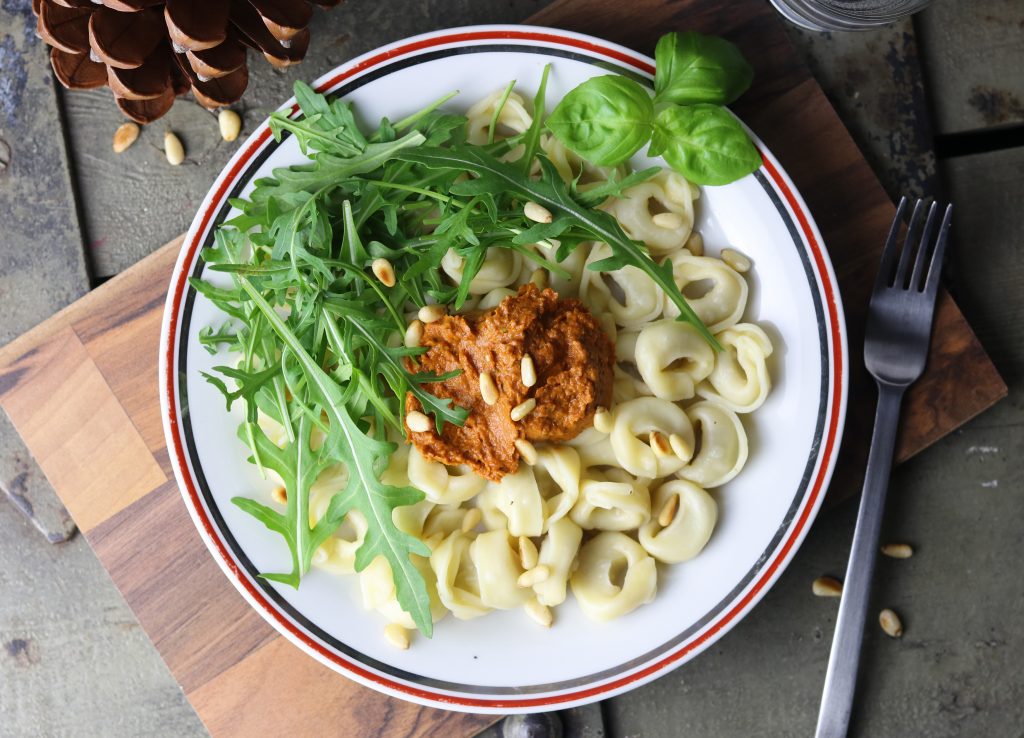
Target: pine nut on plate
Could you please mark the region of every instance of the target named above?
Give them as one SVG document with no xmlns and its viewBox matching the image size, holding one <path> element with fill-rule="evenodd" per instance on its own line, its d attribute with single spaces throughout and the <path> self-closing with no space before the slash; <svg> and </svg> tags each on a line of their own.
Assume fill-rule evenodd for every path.
<svg viewBox="0 0 1024 738">
<path fill-rule="evenodd" d="M 414 432 L 421 433 L 430 432 L 432 424 L 428 416 L 419 411 L 410 411 L 406 417 L 406 422 L 410 430 Z"/>
<path fill-rule="evenodd" d="M 485 371 L 480 373 L 479 380 L 479 386 L 482 399 L 488 405 L 492 405 L 496 404 L 499 398 L 499 392 L 494 380 L 493 375 L 489 372 Z"/>
<path fill-rule="evenodd" d="M 385 639 L 394 647 L 403 650 L 407 650 L 410 645 L 410 641 L 408 633 L 406 629 L 396 623 L 390 623 L 385 627 L 384 632 Z"/>
<path fill-rule="evenodd" d="M 393 287 L 396 283 L 396 275 L 391 262 L 384 258 L 377 258 L 372 263 L 371 270 L 378 280 L 387 287 Z"/>
<path fill-rule="evenodd" d="M 675 230 L 681 228 L 684 224 L 680 215 L 670 212 L 664 212 L 653 215 L 651 220 L 653 224 L 660 228 L 668 230 Z"/>
<path fill-rule="evenodd" d="M 525 611 L 534 621 L 546 628 L 551 626 L 553 621 L 553 615 L 550 609 L 534 598 L 528 601 L 524 606 Z"/>
<path fill-rule="evenodd" d="M 516 439 L 514 445 L 522 458 L 528 465 L 532 466 L 536 465 L 538 458 L 536 447 L 529 441 L 525 439 Z"/>
<path fill-rule="evenodd" d="M 424 323 L 430 323 L 438 321 L 447 314 L 447 307 L 439 304 L 426 305 L 419 309 L 418 314 L 418 319 Z"/>
<path fill-rule="evenodd" d="M 532 357 L 528 354 L 524 354 L 521 360 L 521 380 L 526 387 L 533 387 L 537 381 L 536 369 Z"/>
<path fill-rule="evenodd" d="M 414 319 L 407 327 L 404 339 L 405 346 L 409 348 L 417 347 L 421 344 L 423 333 L 423 322 L 418 319 Z"/>
<path fill-rule="evenodd" d="M 536 405 L 536 400 L 533 398 L 529 398 L 513 408 L 510 412 L 510 416 L 513 421 L 518 422 L 535 409 Z"/>
<path fill-rule="evenodd" d="M 721 253 L 721 260 L 737 272 L 743 273 L 747 272 L 751 269 L 752 265 L 748 257 L 741 253 L 731 248 L 724 248 Z"/>
<path fill-rule="evenodd" d="M 553 215 L 547 208 L 533 201 L 528 201 L 524 207 L 524 215 L 530 220 L 539 223 L 551 223 L 553 220 Z"/>
</svg>

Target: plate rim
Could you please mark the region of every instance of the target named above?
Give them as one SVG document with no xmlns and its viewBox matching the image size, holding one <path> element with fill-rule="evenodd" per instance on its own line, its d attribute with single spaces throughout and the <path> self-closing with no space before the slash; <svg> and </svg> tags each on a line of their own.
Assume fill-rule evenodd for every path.
<svg viewBox="0 0 1024 738">
<path fill-rule="evenodd" d="M 226 550 L 215 525 L 203 512 L 192 478 L 188 477 L 188 458 L 182 444 L 176 400 L 177 349 L 181 327 L 179 319 L 190 270 L 207 231 L 246 164 L 271 139 L 267 119 L 256 128 L 226 164 L 206 194 L 184 239 L 173 270 L 161 324 L 159 367 L 159 393 L 164 434 L 175 479 L 192 521 L 215 561 L 242 596 L 275 630 L 316 660 L 348 678 L 389 695 L 428 706 L 468 712 L 503 713 L 560 709 L 604 699 L 638 687 L 689 661 L 720 638 L 746 616 L 776 582 L 801 545 L 821 505 L 833 473 L 845 422 L 849 374 L 846 326 L 838 284 L 823 239 L 800 194 L 773 154 L 754 133 L 750 132 L 762 156 L 762 168 L 777 189 L 801 233 L 799 246 L 811 257 L 815 291 L 820 295 L 826 323 L 824 352 L 829 353 L 825 435 L 812 467 L 813 475 L 793 520 L 781 526 L 785 534 L 769 553 L 770 562 L 723 609 L 706 628 L 700 629 L 692 638 L 647 663 L 581 687 L 518 699 L 514 696 L 454 693 L 393 680 L 329 650 L 297 629 L 288 617 L 254 588 Z M 590 35 L 539 26 L 496 24 L 449 28 L 412 36 L 378 48 L 338 65 L 316 79 L 312 86 L 318 90 L 335 87 L 344 80 L 355 78 L 379 65 L 449 44 L 474 43 L 491 46 L 501 41 L 523 41 L 553 49 L 569 47 L 613 59 L 634 70 L 653 76 L 655 62 L 650 57 Z M 293 97 L 277 110 L 297 110 Z"/>
</svg>

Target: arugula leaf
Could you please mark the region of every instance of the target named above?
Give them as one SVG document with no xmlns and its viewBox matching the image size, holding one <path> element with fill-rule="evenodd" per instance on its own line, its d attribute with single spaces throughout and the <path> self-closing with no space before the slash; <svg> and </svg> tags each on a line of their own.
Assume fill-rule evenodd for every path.
<svg viewBox="0 0 1024 738">
<path fill-rule="evenodd" d="M 731 103 L 750 87 L 754 71 L 737 47 L 724 39 L 690 31 L 682 33 L 669 33 L 660 38 L 656 46 L 655 103 L 667 102 L 682 105 L 701 103 L 723 105 Z"/>
<path fill-rule="evenodd" d="M 335 529 L 350 510 L 357 509 L 365 516 L 369 524 L 365 540 L 356 553 L 356 570 L 361 571 L 378 555 L 383 555 L 391 566 L 398 602 L 411 617 L 419 630 L 429 637 L 433 633 L 429 597 L 424 580 L 409 557 L 413 554 L 429 557 L 430 551 L 422 541 L 398 529 L 392 518 L 394 508 L 423 500 L 423 493 L 410 487 L 397 487 L 383 483 L 379 478 L 395 446 L 365 434 L 348 412 L 344 395 L 340 387 L 309 354 L 299 339 L 247 278 L 238 276 L 240 285 L 281 340 L 301 370 L 312 398 L 328 418 L 329 430 L 321 448 L 330 448 L 345 464 L 349 472 L 348 484 L 332 498 L 325 516 L 325 530 L 333 525 Z M 305 572 L 315 539 L 306 537 L 309 525 L 298 524 L 294 536 L 295 545 L 292 549 L 299 558 L 299 573 Z M 300 474 L 312 467 L 308 462 L 304 467 L 299 452 Z M 297 515 L 308 515 L 308 503 Z"/>
<path fill-rule="evenodd" d="M 654 106 L 649 94 L 641 85 L 628 78 L 615 75 L 607 75 L 589 79 L 569 92 L 556 107 L 547 122 L 548 127 L 564 145 L 585 159 L 602 166 L 618 166 L 639 150 L 651 137 L 654 112 Z"/>
<path fill-rule="evenodd" d="M 686 107 L 669 107 L 658 115 L 649 152 L 652 156 L 662 155 L 670 165 L 692 182 L 705 185 L 722 185 L 735 181 L 759 168 L 762 162 L 760 155 L 742 126 L 727 109 L 712 105 L 695 105 Z"/>
<path fill-rule="evenodd" d="M 430 167 L 472 172 L 477 178 L 453 185 L 452 192 L 489 192 L 496 195 L 508 192 L 543 205 L 557 216 L 566 215 L 579 228 L 596 240 L 606 242 L 612 250 L 612 256 L 591 265 L 591 269 L 602 271 L 616 270 L 628 265 L 641 269 L 656 283 L 680 310 L 680 320 L 691 323 L 714 348 L 720 349 L 719 344 L 690 306 L 675 283 L 670 264 L 653 262 L 642 243 L 629 239 L 611 214 L 584 206 L 575 200 L 547 157 L 539 156 L 543 175 L 540 181 L 532 181 L 514 166 L 496 159 L 479 147 L 455 146 L 450 148 L 419 148 L 402 152 L 397 157 Z"/>
</svg>

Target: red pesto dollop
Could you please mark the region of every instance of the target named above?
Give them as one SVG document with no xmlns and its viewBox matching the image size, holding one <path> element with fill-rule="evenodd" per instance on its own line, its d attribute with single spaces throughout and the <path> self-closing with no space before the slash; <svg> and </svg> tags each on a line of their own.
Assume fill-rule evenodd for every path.
<svg viewBox="0 0 1024 738">
<path fill-rule="evenodd" d="M 463 427 L 446 423 L 440 436 L 434 431 L 414 432 L 406 428 L 412 442 L 425 457 L 450 465 L 466 464 L 482 477 L 496 481 L 518 469 L 519 457 L 514 441 L 568 441 L 590 425 L 597 407 L 611 405 L 615 348 L 592 314 L 578 299 L 560 299 L 555 291 L 526 284 L 490 311 L 449 316 L 425 325 L 421 345 L 428 350 L 418 357 L 419 369 L 439 374 L 462 370 L 457 377 L 423 386 L 430 392 L 470 411 Z M 480 374 L 489 371 L 498 389 L 498 401 L 492 405 L 485 404 L 480 392 Z M 527 354 L 532 358 L 538 380 L 531 388 L 522 382 L 522 358 Z M 530 397 L 537 401 L 534 409 L 517 423 L 511 419 L 511 410 Z M 409 393 L 406 409 L 423 411 L 417 399 Z"/>
</svg>

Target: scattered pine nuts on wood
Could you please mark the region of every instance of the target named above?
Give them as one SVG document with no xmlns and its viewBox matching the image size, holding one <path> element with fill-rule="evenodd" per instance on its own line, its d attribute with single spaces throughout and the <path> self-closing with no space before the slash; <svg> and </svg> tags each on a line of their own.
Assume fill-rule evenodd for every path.
<svg viewBox="0 0 1024 738">
<path fill-rule="evenodd" d="M 173 132 L 167 131 L 164 136 L 164 149 L 166 158 L 169 164 L 173 166 L 179 166 L 184 160 L 185 154 L 182 142 Z"/>
<path fill-rule="evenodd" d="M 893 610 L 886 608 L 881 611 L 879 615 L 879 622 L 882 629 L 886 634 L 893 638 L 898 638 L 902 636 L 903 632 L 903 626 L 900 618 Z"/>
<path fill-rule="evenodd" d="M 823 576 L 814 580 L 812 584 L 812 591 L 815 596 L 824 597 L 839 597 L 842 595 L 843 587 L 842 583 L 833 577 Z"/>
<path fill-rule="evenodd" d="M 228 108 L 223 108 L 218 115 L 218 123 L 220 132 L 223 140 L 229 142 L 236 140 L 241 130 L 241 119 L 238 113 Z"/>
<path fill-rule="evenodd" d="M 140 131 L 139 126 L 133 122 L 126 122 L 119 126 L 113 136 L 112 148 L 115 153 L 121 153 L 131 146 L 138 138 Z"/>
<path fill-rule="evenodd" d="M 899 559 L 907 559 L 913 556 L 914 550 L 909 544 L 901 543 L 886 543 L 881 548 L 881 553 L 887 557 Z"/>
</svg>

